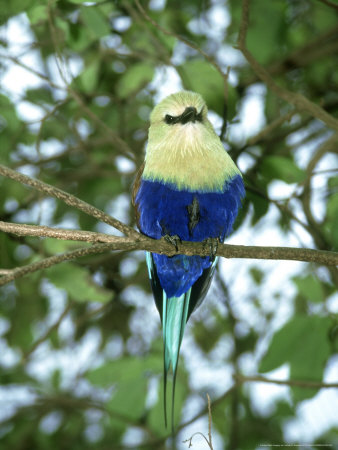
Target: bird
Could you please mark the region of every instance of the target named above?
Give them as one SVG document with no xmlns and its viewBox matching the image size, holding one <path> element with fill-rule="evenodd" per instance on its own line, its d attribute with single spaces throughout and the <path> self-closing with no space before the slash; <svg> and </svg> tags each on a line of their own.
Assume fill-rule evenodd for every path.
<svg viewBox="0 0 338 450">
<path fill-rule="evenodd" d="M 165 239 L 177 248 L 181 241 L 202 242 L 210 247 L 210 256 L 204 256 L 176 254 L 170 257 L 163 254 L 146 252 L 146 261 L 154 299 L 162 321 L 164 354 L 164 420 L 167 427 L 167 378 L 171 366 L 173 375 L 171 409 L 171 423 L 173 428 L 175 388 L 180 349 L 186 324 L 192 313 L 203 301 L 211 283 L 217 262 L 216 250 L 217 242 L 223 242 L 230 232 L 245 194 L 243 178 L 239 170 L 227 152 L 208 118 L 207 104 L 199 93 L 185 90 L 169 95 L 155 106 L 150 115 L 150 124 L 144 162 L 138 170 L 133 186 L 132 201 L 135 211 L 137 225 L 142 234 L 154 239 Z"/>
</svg>

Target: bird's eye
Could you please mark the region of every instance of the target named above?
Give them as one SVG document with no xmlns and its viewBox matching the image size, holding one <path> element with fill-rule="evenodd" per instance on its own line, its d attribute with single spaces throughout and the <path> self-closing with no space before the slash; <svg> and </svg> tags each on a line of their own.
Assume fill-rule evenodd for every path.
<svg viewBox="0 0 338 450">
<path fill-rule="evenodd" d="M 167 114 L 165 117 L 165 122 L 168 124 L 173 124 L 175 121 L 175 117 Z"/>
</svg>

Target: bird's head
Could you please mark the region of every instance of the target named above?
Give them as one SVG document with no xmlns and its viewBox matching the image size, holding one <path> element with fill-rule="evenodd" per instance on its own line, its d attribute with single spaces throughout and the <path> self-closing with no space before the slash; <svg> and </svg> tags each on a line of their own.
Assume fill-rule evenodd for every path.
<svg viewBox="0 0 338 450">
<path fill-rule="evenodd" d="M 165 97 L 154 109 L 151 114 L 145 165 L 143 177 L 147 179 L 158 180 L 175 183 L 178 187 L 188 187 L 192 189 L 203 186 L 207 189 L 211 189 L 215 186 L 223 186 L 225 178 L 238 170 L 227 154 L 220 140 L 207 117 L 207 107 L 205 102 L 199 94 L 189 91 L 182 91 Z"/>
<path fill-rule="evenodd" d="M 207 107 L 203 99 L 199 94 L 189 91 L 182 91 L 177 93 L 170 95 L 160 102 L 153 110 L 150 117 L 149 142 L 150 148 L 156 148 L 166 146 L 170 146 L 171 150 L 171 154 L 175 154 L 176 147 L 180 146 L 180 151 L 192 151 L 194 147 L 204 139 L 207 131 L 213 132 L 211 125 L 207 118 Z"/>
</svg>

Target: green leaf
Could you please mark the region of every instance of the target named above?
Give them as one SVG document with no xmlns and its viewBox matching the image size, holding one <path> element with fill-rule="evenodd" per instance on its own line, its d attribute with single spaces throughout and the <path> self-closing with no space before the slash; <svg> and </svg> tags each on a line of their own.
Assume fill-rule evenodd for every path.
<svg viewBox="0 0 338 450">
<path fill-rule="evenodd" d="M 264 217 L 267 212 L 269 208 L 269 202 L 267 199 L 260 195 L 248 190 L 246 194 L 246 203 L 247 205 L 250 201 L 252 203 L 254 212 L 253 217 L 252 215 L 251 225 L 255 225 L 262 217 Z"/>
<path fill-rule="evenodd" d="M 144 376 L 137 376 L 131 383 L 123 382 L 119 385 L 117 391 L 111 400 L 107 404 L 108 411 L 127 417 L 130 419 L 139 419 L 144 414 L 145 408 L 145 404 L 147 393 L 148 379 Z"/>
<path fill-rule="evenodd" d="M 12 18 L 11 17 L 16 15 L 23 11 L 27 11 L 30 7 L 31 5 L 35 3 L 35 0 L 12 0 L 9 2 L 3 2 L 1 6 L 0 4 L 1 9 L 0 18 L 0 25 L 4 24 L 8 18 Z"/>
<path fill-rule="evenodd" d="M 84 268 L 78 266 L 72 263 L 62 263 L 48 269 L 47 275 L 51 282 L 58 288 L 66 290 L 70 297 L 71 298 L 77 301 L 87 301 L 106 302 L 112 299 L 112 293 L 109 291 L 99 286 L 93 282 L 88 271 Z"/>
<path fill-rule="evenodd" d="M 103 387 L 111 386 L 112 384 L 122 382 L 120 381 L 130 382 L 132 381 L 146 372 L 162 373 L 163 365 L 162 358 L 151 355 L 143 358 L 127 357 L 118 360 L 110 361 L 97 368 L 87 372 L 86 377 L 92 384 Z"/>
<path fill-rule="evenodd" d="M 100 9 L 94 6 L 85 6 L 81 8 L 81 16 L 84 24 L 92 34 L 96 38 L 100 38 L 109 34 L 111 30 L 106 17 L 103 14 Z"/>
<path fill-rule="evenodd" d="M 286 6 L 284 1 L 280 0 L 275 0 L 272 2 L 253 2 L 250 12 L 250 26 L 248 30 L 247 43 L 248 48 L 254 55 L 260 63 L 264 64 L 277 55 L 275 53 L 283 37 L 283 31 L 285 28 L 285 16 Z"/>
<path fill-rule="evenodd" d="M 85 67 L 84 71 L 80 74 L 79 78 L 81 86 L 84 92 L 89 93 L 94 91 L 97 86 L 100 67 L 100 61 L 101 60 L 97 59 L 93 61 L 92 61 L 89 65 Z"/>
<path fill-rule="evenodd" d="M 325 365 L 330 355 L 329 330 L 331 325 L 331 321 L 328 317 L 308 316 L 296 316 L 282 327 L 273 337 L 267 352 L 260 363 L 259 372 L 268 372 L 277 368 L 286 363 L 290 364 L 290 377 L 292 380 L 307 381 L 314 381 L 321 382 Z M 299 401 L 305 398 L 313 396 L 317 390 L 306 388 L 292 388 L 295 400 Z"/>
<path fill-rule="evenodd" d="M 224 113 L 224 79 L 216 69 L 209 63 L 203 60 L 199 60 L 195 60 L 189 61 L 177 67 L 183 82 L 186 89 L 200 93 L 208 105 L 208 108 L 213 110 L 221 116 L 223 117 Z M 228 94 L 227 117 L 229 121 L 235 115 L 237 99 L 237 94 L 234 88 L 230 85 L 228 85 Z"/>
<path fill-rule="evenodd" d="M 160 354 L 157 356 L 150 355 L 143 358 L 137 358 L 134 356 L 127 357 L 114 361 L 110 361 L 98 368 L 87 372 L 86 377 L 92 384 L 101 387 L 108 387 L 114 384 L 116 388 L 116 392 L 107 404 L 107 409 L 132 419 L 137 419 L 144 413 L 148 382 L 150 374 L 158 374 L 162 372 L 163 368 L 163 361 Z"/>
<path fill-rule="evenodd" d="M 34 104 L 53 104 L 54 100 L 50 89 L 44 86 L 45 87 L 41 87 L 34 89 L 27 89 L 25 93 L 25 96 L 27 100 Z"/>
<path fill-rule="evenodd" d="M 48 10 L 47 5 L 38 5 L 31 8 L 27 11 L 27 15 L 29 19 L 31 24 L 34 25 L 38 24 L 40 22 L 46 21 L 48 18 Z"/>
<path fill-rule="evenodd" d="M 324 302 L 325 297 L 322 285 L 319 279 L 312 275 L 308 275 L 305 277 L 294 277 L 293 280 L 298 288 L 299 293 L 309 300 L 313 302 Z"/>
<path fill-rule="evenodd" d="M 117 84 L 117 89 L 118 95 L 122 98 L 126 98 L 131 94 L 135 93 L 147 84 L 153 79 L 154 73 L 154 66 L 149 63 L 144 62 L 140 63 L 137 63 L 132 66 L 122 75 Z"/>
<path fill-rule="evenodd" d="M 290 159 L 285 157 L 279 156 L 268 156 L 263 159 L 260 169 L 262 174 L 268 179 L 280 179 L 288 183 L 297 183 L 301 182 L 305 179 L 306 175 L 305 171 L 301 169 Z"/>
<path fill-rule="evenodd" d="M 250 269 L 250 274 L 256 285 L 260 285 L 264 277 L 264 272 L 260 269 L 257 267 L 253 267 L 251 268 Z"/>
</svg>

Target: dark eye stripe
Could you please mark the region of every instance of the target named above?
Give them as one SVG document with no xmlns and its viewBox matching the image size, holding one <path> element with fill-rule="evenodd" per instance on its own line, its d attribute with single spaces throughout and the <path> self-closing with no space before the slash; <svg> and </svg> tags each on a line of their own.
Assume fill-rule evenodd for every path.
<svg viewBox="0 0 338 450">
<path fill-rule="evenodd" d="M 182 115 L 176 116 L 174 116 L 167 114 L 164 118 L 165 123 L 169 125 L 173 125 L 181 122 L 182 120 Z M 203 119 L 202 115 L 203 111 L 203 107 L 200 112 L 195 116 L 195 120 L 202 123 Z"/>
<path fill-rule="evenodd" d="M 180 120 L 180 116 L 172 116 L 167 114 L 164 119 L 166 123 L 170 125 L 178 123 Z"/>
</svg>

